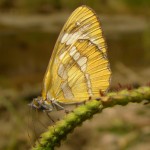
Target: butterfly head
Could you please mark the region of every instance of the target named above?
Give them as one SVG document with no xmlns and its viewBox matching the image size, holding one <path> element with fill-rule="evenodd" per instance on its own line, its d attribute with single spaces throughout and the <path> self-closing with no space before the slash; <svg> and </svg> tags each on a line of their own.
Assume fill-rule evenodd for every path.
<svg viewBox="0 0 150 150">
<path fill-rule="evenodd" d="M 49 103 L 47 100 L 43 100 L 43 98 L 41 97 L 36 97 L 38 98 L 34 98 L 33 100 L 29 105 L 33 108 L 44 111 L 52 111 L 53 109 L 53 107 L 51 101 Z"/>
</svg>

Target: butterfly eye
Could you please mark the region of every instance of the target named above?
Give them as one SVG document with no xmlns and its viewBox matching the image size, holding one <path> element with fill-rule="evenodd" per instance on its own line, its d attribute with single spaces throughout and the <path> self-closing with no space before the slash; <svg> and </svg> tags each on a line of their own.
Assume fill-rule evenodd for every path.
<svg viewBox="0 0 150 150">
<path fill-rule="evenodd" d="M 34 104 L 36 107 L 40 107 L 40 101 L 37 97 L 35 100 L 34 98 Z"/>
</svg>

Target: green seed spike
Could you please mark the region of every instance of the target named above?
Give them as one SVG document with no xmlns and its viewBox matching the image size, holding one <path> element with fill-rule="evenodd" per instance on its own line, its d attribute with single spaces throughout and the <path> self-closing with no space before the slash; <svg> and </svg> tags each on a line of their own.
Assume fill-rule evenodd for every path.
<svg viewBox="0 0 150 150">
<path fill-rule="evenodd" d="M 104 109 L 108 107 L 112 107 L 116 105 L 122 105 L 122 106 L 126 105 L 131 102 L 135 103 L 139 103 L 145 100 L 147 100 L 150 104 L 150 87 L 141 87 L 137 89 L 127 90 L 123 90 L 119 92 L 108 93 L 106 96 L 99 98 L 99 100 L 91 100 L 84 104 L 74 109 L 73 112 L 70 113 L 66 115 L 63 119 L 63 120 L 56 122 L 56 124 L 52 127 L 48 127 L 48 131 L 47 131 L 41 135 L 40 142 L 38 143 L 37 141 L 35 147 L 32 148 L 32 150 L 55 150 L 53 149 L 57 146 L 60 146 L 62 140 L 66 139 L 67 135 L 73 131 L 76 127 L 80 125 L 86 120 L 91 119 L 92 116 L 93 118 L 93 115 L 99 113 Z"/>
</svg>

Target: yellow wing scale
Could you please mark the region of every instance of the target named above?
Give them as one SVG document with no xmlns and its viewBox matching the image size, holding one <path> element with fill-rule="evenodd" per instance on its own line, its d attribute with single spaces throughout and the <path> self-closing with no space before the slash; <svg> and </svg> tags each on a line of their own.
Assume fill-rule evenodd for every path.
<svg viewBox="0 0 150 150">
<path fill-rule="evenodd" d="M 110 82 L 110 77 L 111 73 L 109 67 L 109 63 L 107 59 L 106 52 L 106 48 L 105 41 L 102 35 L 102 32 L 99 21 L 96 15 L 93 10 L 86 6 L 81 6 L 74 11 L 64 26 L 59 36 L 57 41 L 46 72 L 44 79 L 42 95 L 43 99 L 54 98 L 57 102 L 66 103 L 66 104 L 82 102 L 89 99 L 89 97 L 96 98 L 100 96 L 99 93 L 100 90 L 104 92 L 108 89 Z"/>
</svg>

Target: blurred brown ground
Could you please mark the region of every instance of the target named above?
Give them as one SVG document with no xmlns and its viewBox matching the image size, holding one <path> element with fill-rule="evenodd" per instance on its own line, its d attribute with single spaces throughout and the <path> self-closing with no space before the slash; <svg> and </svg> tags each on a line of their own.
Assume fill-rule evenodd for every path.
<svg viewBox="0 0 150 150">
<path fill-rule="evenodd" d="M 27 104 L 32 101 L 32 98 L 40 95 L 42 80 L 54 45 L 60 31 L 67 18 L 74 9 L 80 5 L 81 1 L 77 2 L 48 0 L 28 1 L 20 0 L 2 0 L 0 3 L 0 65 L 0 149 L 5 150 L 24 150 L 29 149 L 40 133 L 46 129 L 39 123 L 38 118 L 46 126 L 52 124 L 44 113 L 35 114 L 37 112 L 30 111 Z M 101 21 L 103 30 L 108 46 L 108 56 L 110 61 L 112 72 L 112 79 L 111 90 L 115 90 L 119 83 L 123 85 L 131 85 L 136 86 L 148 84 L 150 75 L 150 38 L 149 1 L 140 1 L 116 0 L 115 2 L 111 0 L 103 1 L 86 1 L 85 3 L 95 9 L 99 16 Z M 141 104 L 130 104 L 124 107 L 118 106 L 107 109 L 90 120 L 85 122 L 82 126 L 76 129 L 58 149 L 63 150 L 119 150 L 150 150 L 150 106 Z M 52 112 L 52 118 L 57 119 L 61 112 Z M 35 127 L 36 133 L 34 132 Z"/>
</svg>

